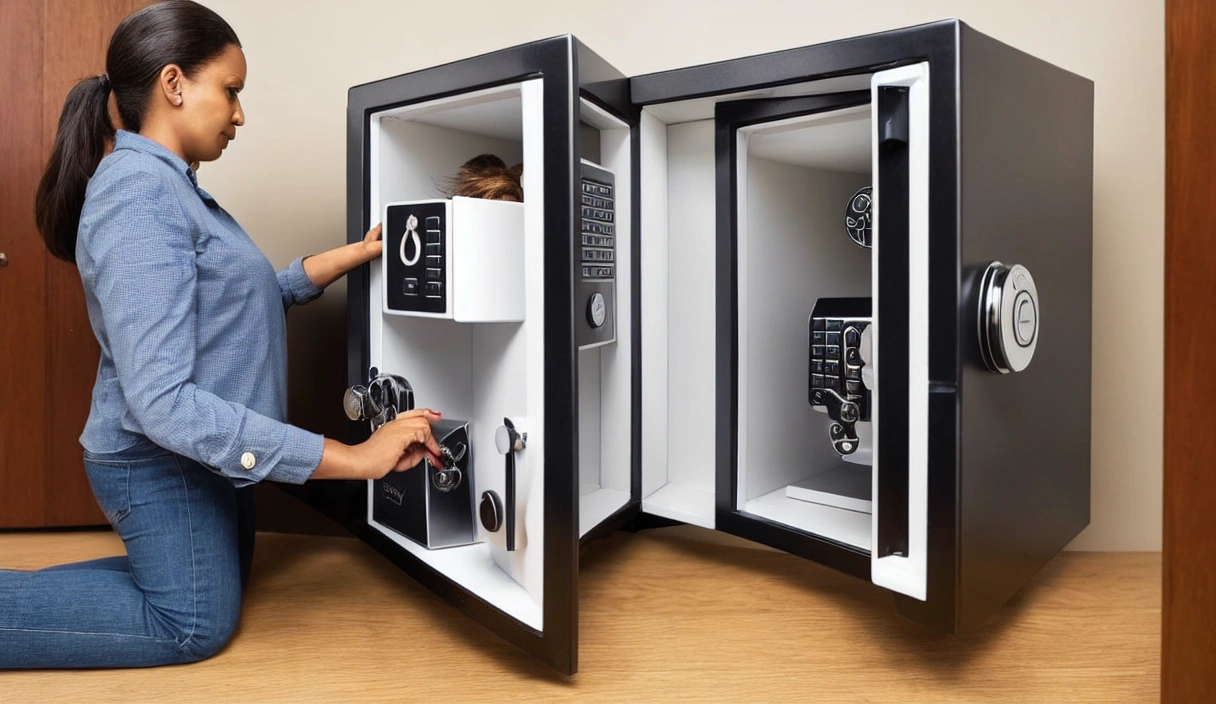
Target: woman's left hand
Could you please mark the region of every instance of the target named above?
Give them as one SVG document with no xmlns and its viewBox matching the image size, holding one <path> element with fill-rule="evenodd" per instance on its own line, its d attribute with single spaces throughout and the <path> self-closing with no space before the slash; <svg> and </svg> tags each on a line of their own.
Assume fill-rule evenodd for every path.
<svg viewBox="0 0 1216 704">
<path fill-rule="evenodd" d="M 378 224 L 371 229 L 366 234 L 360 245 L 361 249 L 361 259 L 357 264 L 362 264 L 380 257 L 382 252 L 383 242 L 381 238 L 382 228 L 382 224 Z"/>
<path fill-rule="evenodd" d="M 362 241 L 335 248 L 319 254 L 307 257 L 303 261 L 305 272 L 314 285 L 323 289 L 355 268 L 380 257 L 384 246 L 381 237 L 382 227 L 378 224 L 368 231 Z"/>
</svg>

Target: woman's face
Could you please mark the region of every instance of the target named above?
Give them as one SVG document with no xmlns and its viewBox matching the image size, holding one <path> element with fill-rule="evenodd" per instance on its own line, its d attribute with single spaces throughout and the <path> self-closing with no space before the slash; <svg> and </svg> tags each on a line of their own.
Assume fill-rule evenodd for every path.
<svg viewBox="0 0 1216 704">
<path fill-rule="evenodd" d="M 246 62 L 242 49 L 230 44 L 222 54 L 197 70 L 192 80 L 183 76 L 181 84 L 181 111 L 177 129 L 182 150 L 189 163 L 216 160 L 235 137 L 237 128 L 245 122 L 238 94 L 244 87 L 246 75 Z"/>
</svg>

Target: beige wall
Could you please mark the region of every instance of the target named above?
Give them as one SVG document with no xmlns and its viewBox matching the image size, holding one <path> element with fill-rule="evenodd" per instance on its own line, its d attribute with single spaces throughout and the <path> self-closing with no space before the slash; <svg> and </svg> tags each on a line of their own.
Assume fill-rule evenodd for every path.
<svg viewBox="0 0 1216 704">
<path fill-rule="evenodd" d="M 557 34 L 574 33 L 628 76 L 793 47 L 956 16 L 983 32 L 1095 81 L 1094 324 L 1092 525 L 1072 544 L 1074 549 L 1159 550 L 1161 541 L 1161 347 L 1164 159 L 1164 8 L 1162 0 L 875 0 L 867 3 L 838 0 L 747 0 L 743 2 L 638 0 L 591 3 L 566 0 L 425 2 L 414 0 L 203 0 L 235 26 L 249 62 L 248 87 L 242 96 L 248 123 L 222 160 L 202 167 L 200 180 L 241 222 L 276 264 L 344 242 L 346 91 L 354 85 Z M 318 302 L 291 314 L 293 418 L 304 426 L 341 433 L 340 396 L 344 381 L 344 288 L 340 283 Z"/>
</svg>

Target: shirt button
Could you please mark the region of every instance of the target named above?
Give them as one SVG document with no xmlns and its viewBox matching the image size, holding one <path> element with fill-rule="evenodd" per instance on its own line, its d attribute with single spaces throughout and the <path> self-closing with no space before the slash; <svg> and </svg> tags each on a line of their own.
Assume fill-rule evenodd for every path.
<svg viewBox="0 0 1216 704">
<path fill-rule="evenodd" d="M 252 453 L 246 452 L 241 457 L 241 465 L 247 470 L 253 469 L 256 464 L 256 458 Z"/>
</svg>

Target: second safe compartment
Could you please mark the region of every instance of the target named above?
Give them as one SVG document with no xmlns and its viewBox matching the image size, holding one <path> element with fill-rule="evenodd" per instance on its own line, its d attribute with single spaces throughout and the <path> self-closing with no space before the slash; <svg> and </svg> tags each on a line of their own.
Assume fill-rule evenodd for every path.
<svg viewBox="0 0 1216 704">
<path fill-rule="evenodd" d="M 717 426 L 717 386 L 727 380 L 707 348 L 727 333 L 717 319 L 720 255 L 712 235 L 721 227 L 721 203 L 729 203 L 736 230 L 738 373 L 738 465 L 733 510 L 867 551 L 873 542 L 870 516 L 872 425 L 868 417 L 855 425 L 860 445 L 844 458 L 832 448 L 829 415 L 811 404 L 812 314 L 821 300 L 829 310 L 840 301 L 868 302 L 872 292 L 873 250 L 852 241 L 845 212 L 872 184 L 872 116 L 869 73 L 767 89 L 646 106 L 641 113 L 643 257 L 643 406 L 667 422 L 664 431 L 643 434 L 643 509 L 649 513 L 714 529 L 720 504 L 715 433 L 731 431 Z M 725 164 L 735 164 L 731 179 L 720 177 Z"/>
<path fill-rule="evenodd" d="M 811 114 L 780 115 L 797 107 L 797 100 L 718 105 L 719 129 L 734 133 L 736 164 L 734 194 L 723 194 L 736 202 L 738 321 L 738 459 L 736 507 L 742 512 L 865 550 L 871 549 L 872 424 L 866 401 L 873 393 L 861 376 L 865 363 L 856 360 L 859 338 L 870 322 L 872 249 L 852 240 L 846 220 L 854 209 L 856 217 L 865 218 L 865 208 L 851 208 L 854 200 L 864 201 L 872 182 L 872 119 L 867 93 L 855 105 L 834 109 L 828 101 L 816 100 Z M 810 396 L 834 391 L 844 399 L 857 398 L 861 411 L 854 425 L 858 442 L 846 441 L 848 454 L 837 453 L 829 433 L 835 421 Z"/>
</svg>

